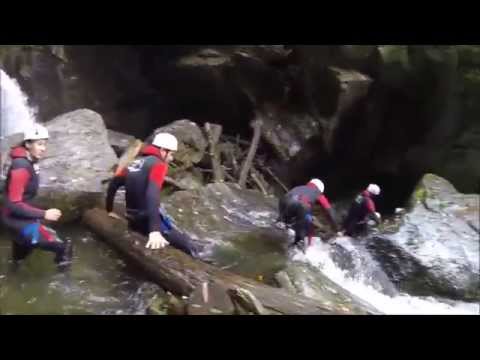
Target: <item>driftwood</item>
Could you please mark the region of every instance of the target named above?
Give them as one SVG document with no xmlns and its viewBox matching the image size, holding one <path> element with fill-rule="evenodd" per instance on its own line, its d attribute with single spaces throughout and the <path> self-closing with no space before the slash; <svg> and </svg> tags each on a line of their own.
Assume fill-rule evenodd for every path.
<svg viewBox="0 0 480 360">
<path fill-rule="evenodd" d="M 131 141 L 128 147 L 119 160 L 117 166 L 115 170 L 115 175 L 121 172 L 124 168 L 128 167 L 131 162 L 136 158 L 140 151 L 144 143 L 140 140 L 136 139 L 132 141 Z"/>
<path fill-rule="evenodd" d="M 236 143 L 238 147 L 238 145 L 240 145 L 249 146 L 250 144 L 248 141 L 240 139 L 237 135 L 237 137 L 226 135 L 222 135 L 221 137 L 224 142 L 229 142 Z"/>
<path fill-rule="evenodd" d="M 248 154 L 242 167 L 242 168 L 239 180 L 239 185 L 243 188 L 245 188 L 248 175 L 254 159 L 260 141 L 262 125 L 262 121 L 257 119 L 251 124 L 254 131 L 254 133 L 251 145 L 249 149 Z"/>
<path fill-rule="evenodd" d="M 236 183 L 236 179 L 231 175 L 226 172 L 225 175 L 226 178 L 233 183 Z"/>
<path fill-rule="evenodd" d="M 236 154 L 239 150 L 237 146 L 234 144 L 230 143 L 226 143 L 224 142 L 219 145 L 220 152 L 226 164 L 224 164 L 224 169 L 226 165 L 230 167 L 231 165 L 231 169 L 233 176 L 238 178 L 239 168 Z"/>
<path fill-rule="evenodd" d="M 222 133 L 222 126 L 215 124 L 205 123 L 205 132 L 206 132 L 209 144 L 209 153 L 211 160 L 214 177 L 214 181 L 220 183 L 224 181 L 224 177 L 221 164 L 220 157 L 220 153 L 217 147 L 218 142 Z"/>
<path fill-rule="evenodd" d="M 264 167 L 265 171 L 282 187 L 285 192 L 287 192 L 289 191 L 287 187 L 282 183 L 278 177 L 274 174 L 270 168 L 266 167 Z"/>
<path fill-rule="evenodd" d="M 264 196 L 268 196 L 268 191 L 266 190 L 266 186 L 269 186 L 263 181 L 261 174 L 260 175 L 256 169 L 252 167 L 251 172 L 251 177 L 252 179 L 258 187 Z"/>
<path fill-rule="evenodd" d="M 149 276 L 153 280 L 165 290 L 169 291 L 177 296 L 189 296 L 206 283 L 214 283 L 226 289 L 236 298 L 231 300 L 237 304 L 249 302 L 254 313 L 282 314 L 349 314 L 349 312 L 299 295 L 292 294 L 282 289 L 272 287 L 244 277 L 226 271 L 192 258 L 188 255 L 170 246 L 161 250 L 150 250 L 145 248 L 146 239 L 139 234 L 128 231 L 125 219 L 119 220 L 110 218 L 104 210 L 96 208 L 86 211 L 83 218 L 84 223 L 94 232 L 100 236 L 109 244 L 120 252 L 126 258 L 142 268 Z"/>
</svg>

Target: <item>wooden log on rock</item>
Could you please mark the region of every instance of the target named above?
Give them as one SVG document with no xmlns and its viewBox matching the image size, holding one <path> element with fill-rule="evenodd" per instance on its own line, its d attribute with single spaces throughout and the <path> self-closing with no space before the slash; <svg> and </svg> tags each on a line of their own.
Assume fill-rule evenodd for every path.
<svg viewBox="0 0 480 360">
<path fill-rule="evenodd" d="M 196 290 L 203 287 L 205 283 L 214 283 L 218 286 L 224 287 L 229 295 L 233 296 L 232 301 L 236 304 L 250 304 L 246 312 L 277 314 L 349 314 L 349 312 L 302 296 L 294 295 L 283 289 L 275 288 L 241 276 L 225 271 L 196 259 L 170 246 L 160 250 L 145 249 L 146 238 L 128 230 L 126 221 L 110 218 L 104 210 L 96 208 L 84 212 L 83 221 L 93 232 L 97 234 L 126 258 L 142 268 L 150 277 L 154 281 L 165 290 L 169 291 L 177 296 L 189 296 Z"/>
</svg>

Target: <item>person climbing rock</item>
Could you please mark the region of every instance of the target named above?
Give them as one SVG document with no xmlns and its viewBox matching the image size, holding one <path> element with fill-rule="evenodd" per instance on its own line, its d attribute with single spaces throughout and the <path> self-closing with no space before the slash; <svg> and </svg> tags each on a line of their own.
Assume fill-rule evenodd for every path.
<svg viewBox="0 0 480 360">
<path fill-rule="evenodd" d="M 43 125 L 35 124 L 24 132 L 24 139 L 21 144 L 12 148 L 10 152 L 11 164 L 8 170 L 5 186 L 5 204 L 1 211 L 3 224 L 13 236 L 12 252 L 13 268 L 18 268 L 19 264 L 36 248 L 56 254 L 54 260 L 60 270 L 68 270 L 72 257 L 72 245 L 70 241 L 64 242 L 58 238 L 54 231 L 42 224 L 42 220 L 54 222 L 58 221 L 62 215 L 61 210 L 54 208 L 43 210 L 33 206 L 31 202 L 37 194 L 39 186 L 39 162 L 46 152 L 49 136 L 48 131 Z"/>
<path fill-rule="evenodd" d="M 324 183 L 318 179 L 313 179 L 306 185 L 296 187 L 292 189 L 279 200 L 279 221 L 284 222 L 287 226 L 295 231 L 295 238 L 294 245 L 297 245 L 308 236 L 308 245 L 311 245 L 313 234 L 313 220 L 312 209 L 315 204 L 319 204 L 323 208 L 332 227 L 337 233 L 338 227 L 332 207 L 328 199 L 324 194 L 325 188 Z"/>
<path fill-rule="evenodd" d="M 154 138 L 151 144 L 147 144 L 142 148 L 138 157 L 128 166 L 117 172 L 108 187 L 106 201 L 106 210 L 112 218 L 119 218 L 116 214 L 112 212 L 115 194 L 120 187 L 124 186 L 126 190 L 126 216 L 130 229 L 148 237 L 147 248 L 160 249 L 170 244 L 175 247 L 194 257 L 199 256 L 199 249 L 188 235 L 179 231 L 173 224 L 166 212 L 160 205 L 160 193 L 168 171 L 168 165 L 173 159 L 174 154 L 178 148 L 178 141 L 173 135 L 166 133 L 159 133 Z"/>
<path fill-rule="evenodd" d="M 367 223 L 370 218 L 378 224 L 381 222 L 381 215 L 376 210 L 374 198 L 380 196 L 381 190 L 379 186 L 375 184 L 371 184 L 363 191 L 357 195 L 350 208 L 348 214 L 343 223 L 346 235 L 353 237 L 367 234 Z"/>
</svg>

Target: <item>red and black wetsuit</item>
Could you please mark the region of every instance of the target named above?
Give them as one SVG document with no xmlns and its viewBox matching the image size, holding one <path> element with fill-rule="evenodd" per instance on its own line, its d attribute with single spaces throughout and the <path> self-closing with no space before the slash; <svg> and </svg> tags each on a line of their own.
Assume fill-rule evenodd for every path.
<svg viewBox="0 0 480 360">
<path fill-rule="evenodd" d="M 116 175 L 110 183 L 107 191 L 106 204 L 106 210 L 110 213 L 113 209 L 113 203 L 116 192 L 121 186 L 125 186 L 126 190 L 126 196 L 127 218 L 129 222 L 130 229 L 138 232 L 146 236 L 151 232 L 161 232 L 162 234 L 171 245 L 191 255 L 196 256 L 197 248 L 188 235 L 181 233 L 175 228 L 166 226 L 159 211 L 160 199 L 160 193 L 166 176 L 168 172 L 168 164 L 162 160 L 160 153 L 160 149 L 152 145 L 147 145 L 142 150 L 140 156 L 125 169 Z"/>
<path fill-rule="evenodd" d="M 295 232 L 295 244 L 302 240 L 308 235 L 310 242 L 313 235 L 313 226 L 312 207 L 316 204 L 320 204 L 327 214 L 332 227 L 336 230 L 337 226 L 332 207 L 326 197 L 314 184 L 310 183 L 305 186 L 296 187 L 291 190 L 283 197 L 279 200 L 279 208 L 280 220 L 292 227 Z"/>
<path fill-rule="evenodd" d="M 30 160 L 26 148 L 19 146 L 11 150 L 10 155 L 12 162 L 7 177 L 5 189 L 6 193 L 5 204 L 2 210 L 2 220 L 5 225 L 14 235 L 13 252 L 13 257 L 16 262 L 27 257 L 35 247 L 44 250 L 56 253 L 55 262 L 59 263 L 65 260 L 65 244 L 57 239 L 54 231 L 45 227 L 39 222 L 45 217 L 45 211 L 34 206 L 30 202 L 37 195 L 39 184 L 39 172 L 37 164 Z"/>
<path fill-rule="evenodd" d="M 365 190 L 356 197 L 354 201 L 344 222 L 344 227 L 347 235 L 352 236 L 356 236 L 366 232 L 367 228 L 366 223 L 368 215 L 374 215 L 376 211 L 375 204 L 370 193 Z"/>
</svg>

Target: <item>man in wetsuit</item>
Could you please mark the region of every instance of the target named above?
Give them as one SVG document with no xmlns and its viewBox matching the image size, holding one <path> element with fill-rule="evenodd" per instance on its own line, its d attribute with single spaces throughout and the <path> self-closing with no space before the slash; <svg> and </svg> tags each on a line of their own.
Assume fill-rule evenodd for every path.
<svg viewBox="0 0 480 360">
<path fill-rule="evenodd" d="M 37 194 L 39 186 L 39 161 L 45 154 L 49 137 L 48 131 L 43 125 L 35 124 L 24 131 L 24 141 L 19 145 L 12 148 L 10 152 L 11 162 L 5 186 L 5 205 L 2 210 L 2 222 L 14 236 L 12 247 L 13 269 L 17 268 L 20 262 L 26 258 L 35 248 L 56 254 L 54 260 L 60 270 L 67 270 L 70 264 L 72 255 L 72 245 L 70 241 L 64 242 L 59 239 L 54 231 L 44 226 L 41 222 L 42 220 L 53 221 L 58 221 L 62 214 L 60 210 L 54 209 L 43 210 L 33 206 L 31 202 Z"/>
<path fill-rule="evenodd" d="M 351 206 L 348 214 L 344 222 L 344 227 L 346 235 L 353 237 L 363 235 L 367 233 L 367 222 L 370 217 L 378 224 L 381 220 L 381 215 L 376 210 L 374 198 L 380 195 L 381 190 L 379 186 L 375 184 L 370 184 L 364 191 L 357 195 Z"/>
<path fill-rule="evenodd" d="M 338 227 L 333 210 L 328 200 L 324 194 L 325 187 L 322 181 L 318 179 L 312 179 L 307 185 L 295 187 L 282 197 L 279 202 L 279 220 L 283 222 L 295 231 L 295 238 L 294 245 L 296 245 L 308 236 L 308 244 L 311 245 L 314 230 L 313 225 L 313 220 L 312 209 L 315 204 L 319 204 L 324 210 L 333 229 L 337 231 Z"/>
<path fill-rule="evenodd" d="M 110 217 L 119 218 L 116 214 L 112 212 L 114 198 L 119 187 L 126 186 L 126 196 L 127 218 L 130 229 L 148 237 L 147 248 L 160 249 L 170 244 L 192 256 L 197 257 L 199 249 L 188 235 L 177 230 L 172 224 L 168 216 L 160 206 L 160 194 L 168 169 L 169 162 L 173 160 L 173 153 L 178 149 L 178 141 L 173 135 L 166 133 L 160 133 L 155 136 L 151 145 L 144 146 L 139 156 L 126 168 L 118 172 L 110 183 L 107 192 L 106 209 Z"/>
</svg>

